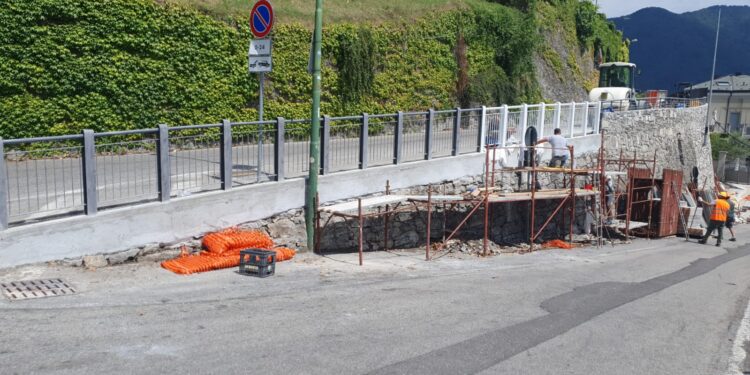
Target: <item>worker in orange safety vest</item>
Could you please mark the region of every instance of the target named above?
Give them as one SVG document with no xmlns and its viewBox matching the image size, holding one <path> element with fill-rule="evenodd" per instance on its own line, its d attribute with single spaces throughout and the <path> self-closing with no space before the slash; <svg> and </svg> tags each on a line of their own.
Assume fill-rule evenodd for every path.
<svg viewBox="0 0 750 375">
<path fill-rule="evenodd" d="M 730 209 L 730 205 L 728 201 L 729 195 L 725 192 L 720 192 L 711 212 L 710 220 L 707 231 L 703 238 L 698 243 L 705 244 L 714 230 L 717 230 L 717 241 L 716 246 L 720 246 L 723 235 L 723 228 L 725 225 Z"/>
</svg>

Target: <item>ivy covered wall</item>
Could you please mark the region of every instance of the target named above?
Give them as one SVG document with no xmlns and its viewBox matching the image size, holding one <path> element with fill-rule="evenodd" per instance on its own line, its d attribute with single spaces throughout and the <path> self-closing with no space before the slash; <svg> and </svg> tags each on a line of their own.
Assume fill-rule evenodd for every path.
<svg viewBox="0 0 750 375">
<path fill-rule="evenodd" d="M 221 119 L 255 120 L 258 86 L 256 76 L 247 73 L 246 53 L 250 34 L 244 19 L 217 20 L 193 10 L 146 0 L 6 0 L 0 11 L 0 137 L 11 138 L 77 133 L 84 129 L 107 131 L 153 127 L 157 124 L 214 123 Z M 536 102 L 543 100 L 534 73 L 532 54 L 545 44 L 539 30 L 537 6 L 478 2 L 461 9 L 426 15 L 413 22 L 381 25 L 353 24 L 328 24 L 324 31 L 324 55 L 322 112 L 333 116 L 361 112 L 377 113 L 433 108 L 449 108 L 458 105 Z M 311 31 L 301 24 L 277 24 L 273 34 L 274 71 L 267 75 L 266 117 L 305 118 L 309 116 L 311 83 L 307 70 Z M 581 41 L 582 49 L 603 32 L 608 41 L 621 36 L 598 29 Z M 547 6 L 558 6 L 557 2 L 578 4 L 578 0 L 545 0 Z"/>
</svg>

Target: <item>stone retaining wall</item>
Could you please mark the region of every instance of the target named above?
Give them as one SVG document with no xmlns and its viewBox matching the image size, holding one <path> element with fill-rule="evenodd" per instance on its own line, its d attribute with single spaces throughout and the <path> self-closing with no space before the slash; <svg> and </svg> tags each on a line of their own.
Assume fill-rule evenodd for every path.
<svg viewBox="0 0 750 375">
<path fill-rule="evenodd" d="M 699 184 L 703 184 L 704 180 L 708 181 L 708 186 L 712 186 L 714 175 L 710 139 L 703 146 L 705 121 L 708 106 L 689 108 L 666 109 L 605 113 L 602 120 L 602 128 L 605 133 L 605 149 L 609 158 L 617 158 L 621 149 L 625 157 L 632 158 L 634 154 L 643 159 L 652 159 L 656 152 L 656 177 L 661 178 L 663 168 L 682 170 L 684 175 L 684 181 L 689 181 L 693 168 L 697 166 L 699 173 Z"/>
</svg>

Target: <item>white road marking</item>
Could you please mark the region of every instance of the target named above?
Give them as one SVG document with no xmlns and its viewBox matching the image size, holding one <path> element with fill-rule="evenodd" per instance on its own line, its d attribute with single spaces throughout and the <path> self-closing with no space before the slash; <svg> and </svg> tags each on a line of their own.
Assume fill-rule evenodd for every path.
<svg viewBox="0 0 750 375">
<path fill-rule="evenodd" d="M 743 369 L 743 363 L 745 360 L 747 355 L 744 346 L 745 342 L 750 341 L 750 302 L 746 309 L 742 320 L 738 329 L 737 334 L 733 342 L 732 354 L 730 358 L 730 364 L 728 370 L 727 375 L 740 375 L 744 374 Z"/>
</svg>

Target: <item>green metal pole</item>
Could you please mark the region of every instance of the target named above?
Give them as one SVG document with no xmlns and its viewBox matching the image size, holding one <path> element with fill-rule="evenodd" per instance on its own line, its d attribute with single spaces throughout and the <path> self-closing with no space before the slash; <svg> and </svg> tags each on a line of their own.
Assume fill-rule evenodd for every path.
<svg viewBox="0 0 750 375">
<path fill-rule="evenodd" d="M 320 107 L 321 85 L 321 68 L 322 20 L 322 0 L 316 0 L 315 25 L 313 43 L 313 85 L 312 96 L 313 100 L 312 107 L 310 143 L 310 157 L 309 176 L 306 195 L 306 207 L 305 218 L 308 250 L 314 250 L 314 233 L 315 229 L 314 224 L 315 205 L 314 201 L 318 191 L 318 177 L 320 166 Z"/>
</svg>

